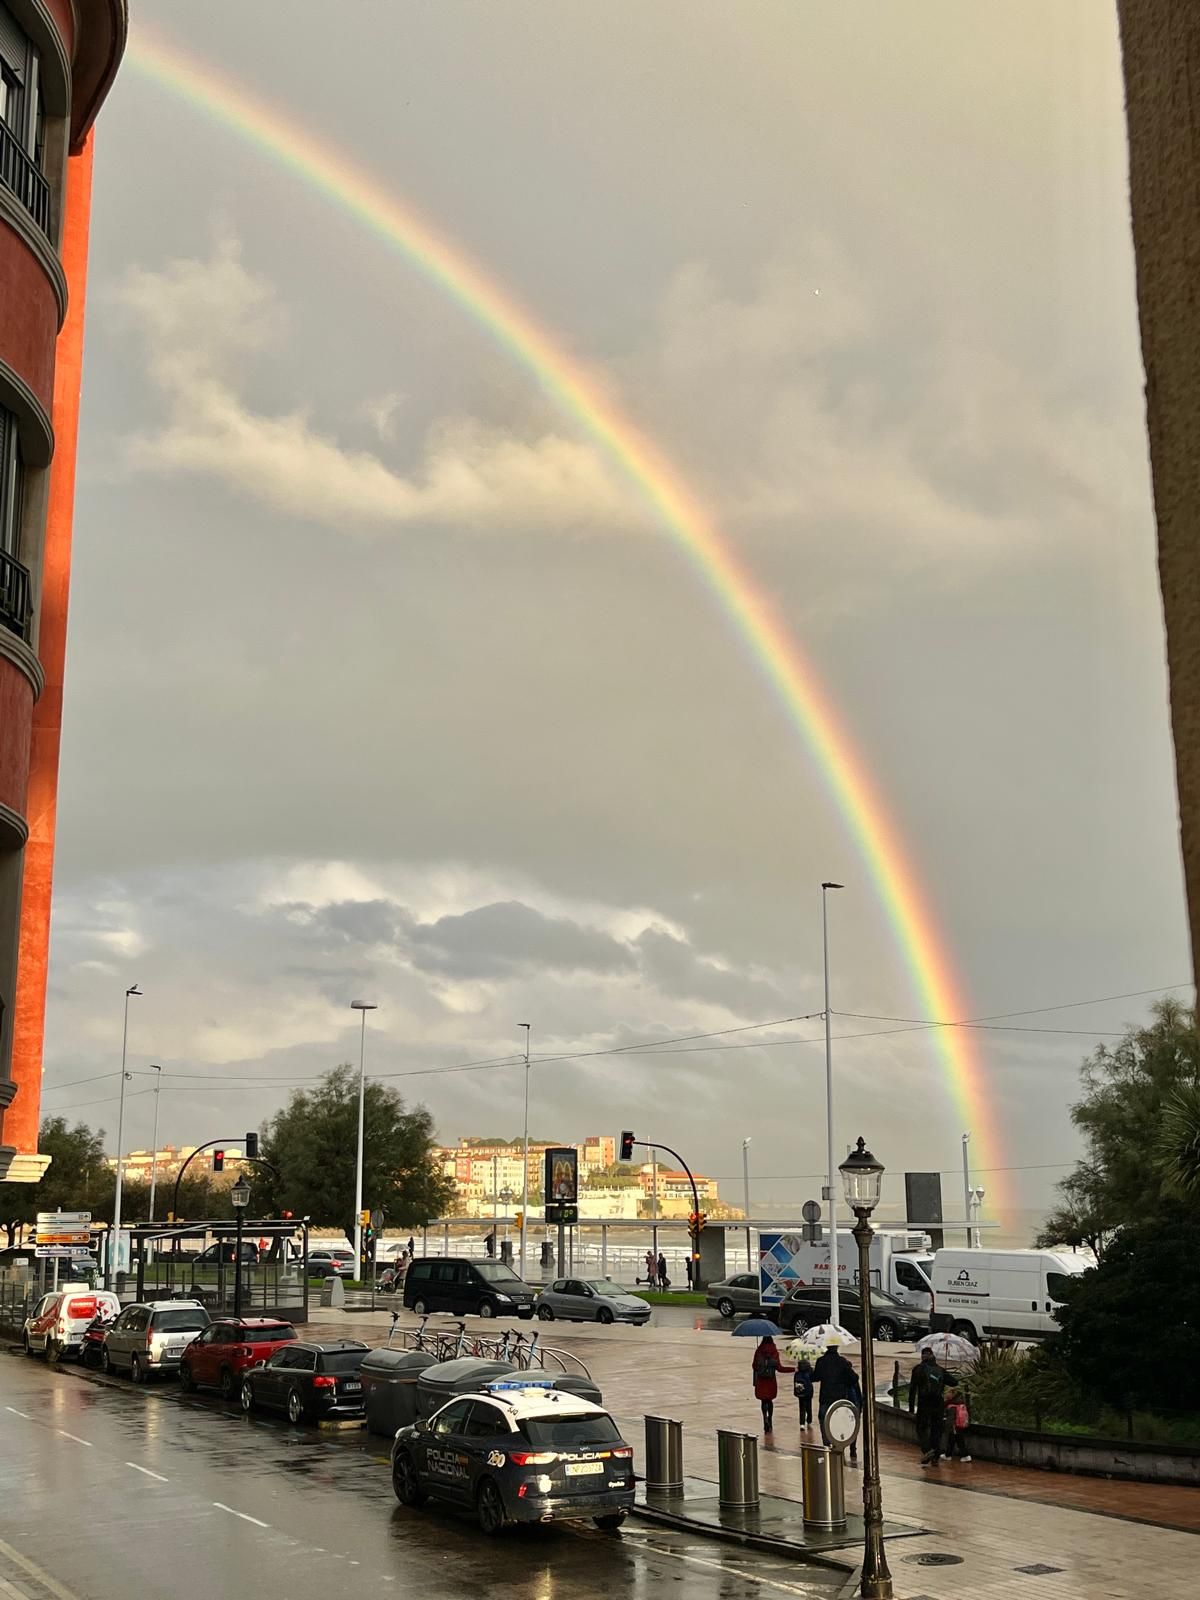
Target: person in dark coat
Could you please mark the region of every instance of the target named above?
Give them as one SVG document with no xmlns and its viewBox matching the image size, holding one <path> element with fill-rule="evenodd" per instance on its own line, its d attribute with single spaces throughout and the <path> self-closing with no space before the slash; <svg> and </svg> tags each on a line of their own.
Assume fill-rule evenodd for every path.
<svg viewBox="0 0 1200 1600">
<path fill-rule="evenodd" d="M 778 1393 L 777 1374 L 781 1372 L 793 1372 L 792 1368 L 785 1366 L 773 1338 L 767 1336 L 757 1345 L 752 1364 L 754 1395 L 761 1405 L 765 1433 L 773 1432 L 773 1405 Z"/>
<path fill-rule="evenodd" d="M 659 1287 L 664 1290 L 669 1288 L 670 1281 L 668 1275 L 667 1262 L 664 1254 L 660 1252 L 657 1261 L 657 1272 Z"/>
<path fill-rule="evenodd" d="M 813 1424 L 812 1405 L 814 1390 L 814 1370 L 807 1357 L 802 1357 L 798 1362 L 794 1372 L 793 1389 L 799 1408 L 799 1419 L 801 1427 L 809 1427 Z"/>
<path fill-rule="evenodd" d="M 818 1420 L 823 1429 L 825 1417 L 830 1405 L 837 1400 L 849 1400 L 861 1414 L 862 1404 L 862 1392 L 858 1375 L 854 1367 L 841 1353 L 837 1345 L 831 1343 L 814 1367 L 814 1377 L 820 1385 Z M 857 1438 L 851 1443 L 849 1454 L 851 1463 L 857 1463 Z"/>
<path fill-rule="evenodd" d="M 921 1465 L 938 1466 L 943 1447 L 945 1424 L 945 1395 L 949 1380 L 948 1375 L 935 1359 L 933 1350 L 923 1349 L 921 1363 L 910 1373 L 909 1388 L 909 1413 L 915 1413 L 918 1438 L 922 1448 Z"/>
</svg>

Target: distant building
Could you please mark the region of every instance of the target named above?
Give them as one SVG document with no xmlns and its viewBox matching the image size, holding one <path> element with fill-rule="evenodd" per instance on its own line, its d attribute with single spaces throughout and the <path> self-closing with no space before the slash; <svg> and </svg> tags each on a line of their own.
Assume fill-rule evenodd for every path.
<svg viewBox="0 0 1200 1600">
<path fill-rule="evenodd" d="M 460 1139 L 456 1146 L 438 1147 L 435 1152 L 443 1174 L 453 1180 L 460 1209 L 469 1213 L 489 1207 L 507 1189 L 515 1199 L 510 1204 L 519 1202 L 525 1187 L 525 1172 L 522 1141 L 487 1142 L 467 1136 Z M 592 1175 L 606 1172 L 616 1161 L 616 1138 L 610 1135 L 594 1135 L 573 1146 L 578 1155 L 580 1189 Z M 531 1195 L 541 1191 L 545 1149 L 559 1146 L 557 1142 L 531 1141 L 529 1147 L 528 1189 Z M 573 1147 L 563 1140 L 562 1148 Z"/>
</svg>

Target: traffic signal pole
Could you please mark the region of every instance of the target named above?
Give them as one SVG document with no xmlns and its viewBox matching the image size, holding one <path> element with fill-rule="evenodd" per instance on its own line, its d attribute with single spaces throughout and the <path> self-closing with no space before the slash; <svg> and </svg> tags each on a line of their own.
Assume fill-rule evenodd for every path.
<svg viewBox="0 0 1200 1600">
<path fill-rule="evenodd" d="M 622 1132 L 622 1157 L 631 1152 L 634 1145 L 645 1148 L 664 1150 L 676 1160 L 688 1178 L 693 1198 L 693 1208 L 689 1226 L 692 1265 L 690 1286 L 694 1289 L 701 1289 L 703 1285 L 700 1269 L 700 1210 L 697 1186 L 692 1172 L 679 1153 L 659 1140 L 650 1141 L 636 1139 L 630 1132 Z"/>
</svg>

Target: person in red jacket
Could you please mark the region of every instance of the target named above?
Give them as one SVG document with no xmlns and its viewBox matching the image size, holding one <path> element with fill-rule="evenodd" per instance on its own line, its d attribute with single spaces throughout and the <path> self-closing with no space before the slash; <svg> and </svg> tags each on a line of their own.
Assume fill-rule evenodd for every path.
<svg viewBox="0 0 1200 1600">
<path fill-rule="evenodd" d="M 752 1367 L 754 1395 L 761 1405 L 765 1433 L 773 1432 L 773 1405 L 778 1393 L 777 1373 L 791 1373 L 794 1369 L 783 1364 L 779 1351 L 772 1337 L 766 1336 L 755 1350 Z"/>
</svg>

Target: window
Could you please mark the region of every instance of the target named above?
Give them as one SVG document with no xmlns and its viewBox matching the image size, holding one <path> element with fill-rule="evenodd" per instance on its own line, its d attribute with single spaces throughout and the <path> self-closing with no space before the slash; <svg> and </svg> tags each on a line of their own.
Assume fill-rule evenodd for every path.
<svg viewBox="0 0 1200 1600">
<path fill-rule="evenodd" d="M 490 1438 L 510 1431 L 506 1418 L 495 1406 L 482 1402 L 476 1401 L 466 1426 L 467 1436 L 479 1438 Z"/>
<path fill-rule="evenodd" d="M 895 1264 L 895 1273 L 898 1282 L 907 1289 L 928 1291 L 930 1287 L 920 1271 L 912 1262 L 898 1261 Z"/>
<path fill-rule="evenodd" d="M 1070 1297 L 1073 1275 L 1049 1270 L 1046 1275 L 1046 1291 L 1049 1298 L 1056 1303 L 1063 1303 Z"/>
<path fill-rule="evenodd" d="M 297 1337 L 295 1329 L 291 1325 L 281 1324 L 277 1326 L 235 1329 L 230 1331 L 230 1341 L 250 1345 L 269 1342 L 294 1341 Z"/>
<path fill-rule="evenodd" d="M 322 1372 L 343 1375 L 353 1375 L 359 1371 L 367 1350 L 343 1350 L 341 1351 L 328 1351 L 321 1354 L 319 1366 Z"/>
<path fill-rule="evenodd" d="M 23 469 L 15 416 L 0 408 L 0 552 L 18 560 L 20 552 L 20 521 L 23 481 Z"/>
<path fill-rule="evenodd" d="M 301 1352 L 292 1352 L 285 1349 L 275 1352 L 267 1361 L 266 1366 L 272 1369 L 276 1369 L 284 1367 L 295 1367 L 298 1363 L 297 1359 Z"/>
<path fill-rule="evenodd" d="M 36 123 L 38 55 L 6 5 L 0 0 L 0 119 L 26 153 L 32 154 Z"/>
<path fill-rule="evenodd" d="M 457 1434 L 464 1431 L 467 1416 L 472 1404 L 468 1399 L 451 1403 L 439 1413 L 433 1422 L 433 1432 L 437 1435 Z"/>
<path fill-rule="evenodd" d="M 154 1333 L 193 1333 L 208 1327 L 208 1311 L 155 1311 L 154 1316 Z"/>
<path fill-rule="evenodd" d="M 411 1282 L 431 1280 L 433 1264 L 427 1261 L 413 1262 L 408 1275 Z"/>
<path fill-rule="evenodd" d="M 521 1425 L 521 1431 L 531 1444 L 559 1448 L 581 1445 L 619 1443 L 622 1437 L 611 1417 L 603 1413 L 575 1417 L 555 1416 L 527 1418 Z"/>
<path fill-rule="evenodd" d="M 505 1264 L 496 1262 L 473 1263 L 475 1272 L 489 1283 L 502 1285 L 510 1283 L 520 1284 L 521 1281 L 515 1272 Z"/>
</svg>

